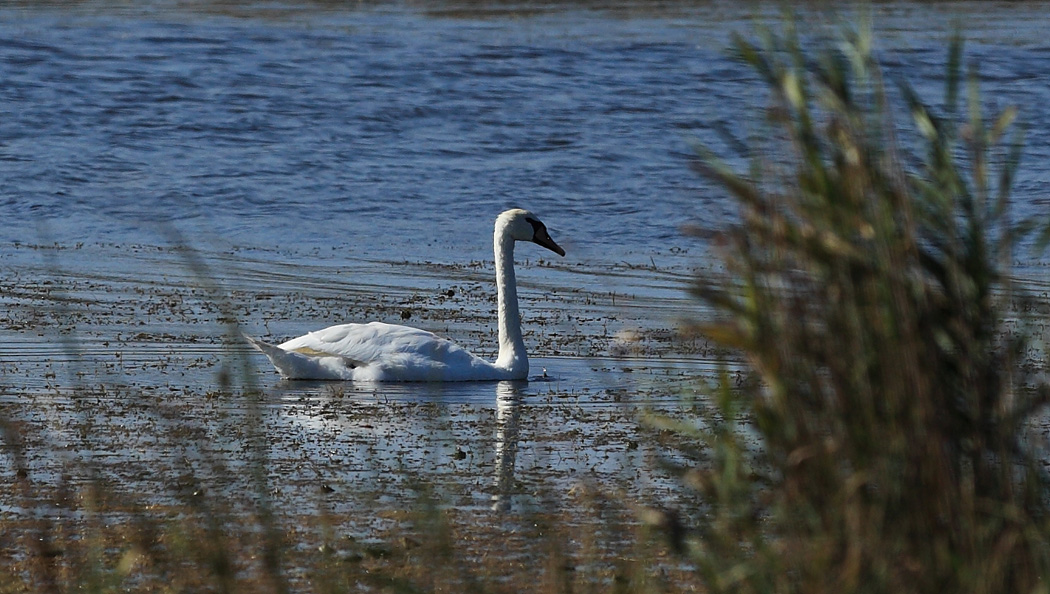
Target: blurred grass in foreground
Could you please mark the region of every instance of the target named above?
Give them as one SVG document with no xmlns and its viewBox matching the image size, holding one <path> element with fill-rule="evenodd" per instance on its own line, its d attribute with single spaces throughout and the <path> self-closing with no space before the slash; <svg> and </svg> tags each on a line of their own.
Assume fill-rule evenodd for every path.
<svg viewBox="0 0 1050 594">
<path fill-rule="evenodd" d="M 1046 356 L 1017 320 L 1031 303 L 1009 273 L 1013 253 L 1036 225 L 1012 218 L 1009 193 L 1022 150 L 1014 108 L 986 121 L 979 98 L 976 71 L 962 75 L 962 40 L 956 37 L 949 48 L 944 100 L 936 109 L 922 102 L 905 82 L 886 90 L 868 33 L 847 33 L 837 46 L 826 40 L 810 51 L 790 21 L 782 33 L 766 32 L 756 44 L 737 37 L 734 51 L 757 73 L 770 92 L 768 152 L 756 151 L 750 172 L 739 175 L 702 147 L 697 169 L 724 187 L 738 202 L 741 222 L 730 231 L 708 235 L 724 250 L 725 275 L 699 277 L 694 292 L 723 315 L 720 320 L 699 325 L 696 330 L 741 353 L 753 371 L 752 381 L 736 391 L 725 380 L 716 390 L 720 414 L 713 416 L 698 463 L 680 468 L 709 508 L 689 549 L 712 592 L 1033 592 L 1050 590 L 1050 516 L 1046 475 L 1029 427 L 1050 393 L 1031 363 L 1043 368 Z M 895 120 L 892 105 L 903 101 L 914 120 L 914 130 Z M 739 422 L 743 415 L 754 424 L 745 432 Z"/>
</svg>

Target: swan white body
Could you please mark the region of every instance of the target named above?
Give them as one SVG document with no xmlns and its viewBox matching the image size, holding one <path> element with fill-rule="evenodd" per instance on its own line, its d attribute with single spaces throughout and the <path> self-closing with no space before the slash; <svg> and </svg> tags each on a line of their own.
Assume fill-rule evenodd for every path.
<svg viewBox="0 0 1050 594">
<path fill-rule="evenodd" d="M 526 350 L 520 326 L 513 259 L 515 241 L 532 241 L 564 256 L 564 252 L 550 237 L 543 223 L 528 211 L 513 208 L 500 214 L 495 222 L 494 243 L 498 307 L 498 329 L 499 353 L 495 362 L 490 362 L 476 356 L 449 340 L 424 330 L 379 322 L 335 325 L 274 346 L 249 336 L 249 341 L 268 357 L 282 377 L 292 379 L 373 381 L 469 381 L 526 379 L 529 368 Z"/>
</svg>

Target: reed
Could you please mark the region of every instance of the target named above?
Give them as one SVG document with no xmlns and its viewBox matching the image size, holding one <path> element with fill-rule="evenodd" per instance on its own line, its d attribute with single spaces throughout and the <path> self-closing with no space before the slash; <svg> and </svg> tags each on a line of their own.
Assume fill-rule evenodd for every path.
<svg viewBox="0 0 1050 594">
<path fill-rule="evenodd" d="M 702 433 L 705 446 L 678 468 L 707 508 L 690 543 L 690 554 L 712 592 L 1046 592 L 1050 561 L 1047 477 L 1028 429 L 1046 404 L 1050 389 L 1032 370 L 1045 364 L 1043 352 L 1017 321 L 1030 298 L 1010 274 L 1014 252 L 1036 226 L 1011 211 L 1010 189 L 1021 158 L 1022 135 L 1013 107 L 986 119 L 973 66 L 963 75 L 963 42 L 957 35 L 950 44 L 943 102 L 934 109 L 903 81 L 887 90 L 869 32 L 846 32 L 839 41 L 808 49 L 790 21 L 780 33 L 765 31 L 756 42 L 735 38 L 734 51 L 762 80 L 770 96 L 768 145 L 753 143 L 754 165 L 740 174 L 702 147 L 696 169 L 726 190 L 739 205 L 739 223 L 725 232 L 702 232 L 722 249 L 725 273 L 698 277 L 694 291 L 720 315 L 695 329 L 744 357 L 752 378 L 736 389 L 725 378 L 713 391 L 719 406 Z M 911 116 L 910 126 L 895 120 L 895 105 L 903 105 Z"/>
</svg>

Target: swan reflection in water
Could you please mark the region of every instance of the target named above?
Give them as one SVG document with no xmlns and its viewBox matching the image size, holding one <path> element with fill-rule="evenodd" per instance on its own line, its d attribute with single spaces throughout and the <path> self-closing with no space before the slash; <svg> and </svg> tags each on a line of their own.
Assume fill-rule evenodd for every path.
<svg viewBox="0 0 1050 594">
<path fill-rule="evenodd" d="M 396 468 L 411 468 L 418 463 L 423 473 L 444 471 L 425 467 L 432 459 L 422 452 L 431 452 L 436 445 L 433 411 L 445 411 L 445 405 L 487 416 L 494 410 L 486 405 L 478 407 L 479 402 L 490 403 L 495 390 L 495 436 L 488 423 L 475 423 L 474 413 L 467 414 L 470 426 L 479 428 L 480 432 L 470 436 L 470 447 L 487 452 L 494 451 L 495 456 L 473 459 L 482 467 L 469 469 L 470 477 L 489 472 L 485 460 L 494 460 L 491 494 L 492 510 L 499 512 L 509 510 L 515 489 L 515 475 L 522 409 L 529 381 L 519 380 L 484 383 L 466 383 L 392 384 L 382 396 L 368 384 L 354 388 L 336 398 L 322 396 L 326 391 L 331 392 L 333 384 L 328 382 L 292 381 L 285 380 L 275 386 L 283 401 L 299 403 L 309 398 L 318 398 L 339 411 L 334 417 L 329 414 L 289 414 L 282 417 L 296 424 L 305 423 L 310 431 L 325 435 L 323 439 L 306 439 L 306 443 L 326 444 L 328 448 L 344 451 L 346 457 L 353 460 L 348 469 L 354 473 L 363 471 L 396 472 Z M 406 406 L 410 402 L 427 402 L 436 404 L 438 408 Z M 390 398 L 394 405 L 388 407 L 382 404 L 380 398 Z M 369 412 L 368 402 L 385 412 Z M 367 425 L 359 422 L 363 414 L 368 420 Z M 365 403 L 356 413 L 350 410 L 358 407 L 358 403 Z"/>
<path fill-rule="evenodd" d="M 492 510 L 497 511 L 505 511 L 511 508 L 510 496 L 514 486 L 514 473 L 519 434 L 519 425 L 523 396 L 523 388 L 529 384 L 525 381 L 502 381 L 497 384 L 496 390 L 497 404 L 496 408 L 495 479 Z"/>
</svg>

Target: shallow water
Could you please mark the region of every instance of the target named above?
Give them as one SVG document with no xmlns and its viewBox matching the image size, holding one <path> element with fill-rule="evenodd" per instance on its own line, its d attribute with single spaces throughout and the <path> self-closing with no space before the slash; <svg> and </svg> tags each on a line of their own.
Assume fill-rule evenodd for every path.
<svg viewBox="0 0 1050 594">
<path fill-rule="evenodd" d="M 685 292 L 695 269 L 712 267 L 703 247 L 680 232 L 686 222 L 715 227 L 732 219 L 730 202 L 688 169 L 695 139 L 731 156 L 734 138 L 747 138 L 764 97 L 754 78 L 724 51 L 730 35 L 778 17 L 779 6 L 743 3 L 619 3 L 613 10 L 580 3 L 519 6 L 497 3 L 344 6 L 325 3 L 155 3 L 114 8 L 101 4 L 7 3 L 0 11 L 0 304 L 0 408 L 24 433 L 31 457 L 30 480 L 50 488 L 102 476 L 118 491 L 161 506 L 201 487 L 250 503 L 252 451 L 264 436 L 269 492 L 286 513 L 404 507 L 413 477 L 444 484 L 451 504 L 470 510 L 528 508 L 585 481 L 655 504 L 689 496 L 652 463 L 659 453 L 637 420 L 647 410 L 696 417 L 680 397 L 697 398 L 698 383 L 720 368 L 718 354 L 704 342 L 675 338 L 679 319 L 706 316 Z M 241 331 L 278 340 L 335 322 L 378 320 L 409 323 L 447 335 L 485 357 L 495 355 L 490 225 L 496 213 L 509 206 L 525 206 L 540 214 L 568 253 L 564 260 L 528 244 L 517 251 L 524 326 L 533 364 L 528 383 L 377 386 L 280 382 L 268 365 L 235 337 Z M 1044 3 L 889 3 L 871 7 L 887 72 L 909 79 L 932 102 L 940 95 L 946 37 L 955 18 L 965 23 L 988 106 L 1021 105 L 1028 147 L 1015 195 L 1021 215 L 1045 213 L 1050 143 L 1050 72 Z M 14 464 L 0 464 L 0 515 L 27 513 L 10 491 Z M 1035 258 L 1019 257 L 1023 273 L 1044 284 L 1046 273 Z M 815 20 L 857 20 L 864 10 L 847 8 L 841 15 L 807 14 Z M 364 519 L 344 529 L 367 537 L 375 527 Z M 251 385 L 261 389 L 260 400 L 242 394 Z"/>
</svg>

